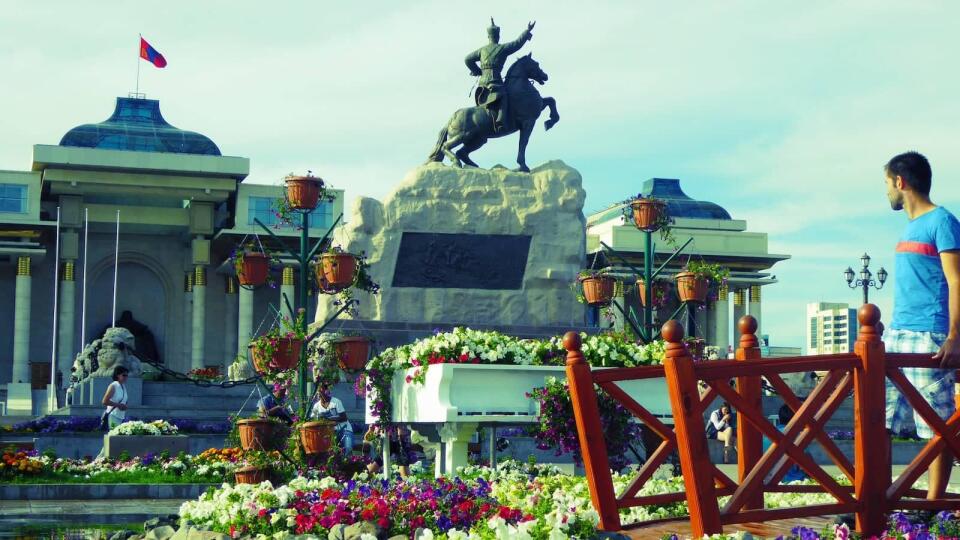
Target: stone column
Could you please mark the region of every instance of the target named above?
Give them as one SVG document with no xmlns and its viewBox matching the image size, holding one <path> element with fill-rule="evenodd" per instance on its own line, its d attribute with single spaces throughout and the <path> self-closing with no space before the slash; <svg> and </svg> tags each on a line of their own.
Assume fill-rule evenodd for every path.
<svg viewBox="0 0 960 540">
<path fill-rule="evenodd" d="M 729 292 L 727 286 L 722 286 L 718 293 L 718 299 L 713 303 L 711 311 L 713 334 L 713 343 L 708 343 L 715 346 L 720 349 L 720 359 L 726 359 L 727 355 L 727 349 L 730 343 L 729 320 Z"/>
<path fill-rule="evenodd" d="M 75 264 L 73 260 L 68 260 L 64 262 L 60 285 L 59 314 L 57 368 L 62 378 L 61 386 L 66 387 L 70 380 L 70 371 L 74 357 L 76 301 L 75 278 Z"/>
<path fill-rule="evenodd" d="M 762 324 L 761 301 L 761 285 L 752 285 L 749 290 L 750 296 L 749 295 L 748 314 L 754 317 L 757 322 L 757 329 L 755 333 L 759 340 L 762 340 Z"/>
<path fill-rule="evenodd" d="M 454 473 L 457 468 L 469 465 L 468 458 L 468 445 L 472 436 L 476 431 L 479 424 L 475 423 L 448 422 L 441 425 L 438 431 L 440 435 L 442 458 L 436 459 L 436 478 L 443 474 L 450 475 Z"/>
<path fill-rule="evenodd" d="M 242 355 L 245 358 L 249 358 L 248 348 L 252 333 L 254 298 L 254 289 L 246 287 L 240 287 L 238 294 L 238 322 L 237 341 L 238 355 Z"/>
<path fill-rule="evenodd" d="M 192 369 L 196 369 L 205 367 L 205 320 L 206 270 L 201 264 L 195 267 L 194 277 L 193 298 L 191 364 Z"/>
<path fill-rule="evenodd" d="M 17 260 L 17 269 L 15 281 L 13 359 L 12 383 L 30 383 L 30 335 L 31 313 L 31 258 L 27 256 L 20 256 Z"/>
<path fill-rule="evenodd" d="M 279 311 L 291 319 L 291 321 L 295 320 L 296 313 L 291 311 L 287 308 L 288 302 L 291 309 L 296 309 L 296 305 L 297 299 L 295 295 L 295 287 L 294 268 L 291 266 L 284 266 L 282 272 L 282 277 L 280 290 Z"/>
<path fill-rule="evenodd" d="M 739 347 L 740 336 L 741 336 L 738 323 L 741 317 L 743 317 L 746 313 L 746 297 L 747 289 L 734 289 L 734 303 L 733 314 L 734 320 L 732 321 L 734 332 L 734 343 L 732 344 L 735 349 Z"/>
<path fill-rule="evenodd" d="M 189 369 L 191 355 L 192 355 L 191 341 L 192 333 L 192 308 L 193 300 L 194 272 L 185 272 L 184 283 L 184 310 L 182 322 L 183 326 L 182 333 L 183 331 L 181 360 L 174 369 L 179 369 L 185 371 Z"/>
<path fill-rule="evenodd" d="M 226 369 L 233 361 L 238 354 L 237 347 L 237 291 L 236 282 L 233 277 L 227 276 L 225 286 L 225 298 L 224 319 L 225 323 L 224 336 L 224 360 L 223 373 L 226 373 Z"/>
</svg>

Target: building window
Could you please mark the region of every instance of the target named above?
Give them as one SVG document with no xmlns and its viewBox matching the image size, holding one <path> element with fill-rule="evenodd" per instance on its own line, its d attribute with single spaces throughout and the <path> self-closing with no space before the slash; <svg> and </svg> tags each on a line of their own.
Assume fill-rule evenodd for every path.
<svg viewBox="0 0 960 540">
<path fill-rule="evenodd" d="M 27 186 L 20 184 L 0 184 L 0 212 L 11 213 L 27 213 Z"/>
<path fill-rule="evenodd" d="M 255 225 L 255 218 L 267 226 L 295 227 L 297 223 L 293 224 L 283 223 L 276 215 L 274 211 L 274 204 L 276 199 L 269 197 L 261 197 L 249 196 L 248 213 L 248 225 Z M 333 202 L 321 201 L 310 216 L 310 227 L 327 228 L 332 225 Z"/>
</svg>

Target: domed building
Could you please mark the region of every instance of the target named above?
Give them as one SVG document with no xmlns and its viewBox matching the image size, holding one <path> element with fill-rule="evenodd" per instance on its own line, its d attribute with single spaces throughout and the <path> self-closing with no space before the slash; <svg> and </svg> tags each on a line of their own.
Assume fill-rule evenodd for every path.
<svg viewBox="0 0 960 540">
<path fill-rule="evenodd" d="M 654 178 L 646 181 L 641 192 L 646 197 L 652 197 L 663 201 L 672 220 L 671 231 L 675 246 L 663 241 L 659 233 L 653 233 L 654 270 L 666 264 L 658 278 L 671 281 L 690 257 L 710 263 L 717 263 L 731 271 L 727 286 L 715 292 L 716 298 L 707 302 L 705 309 L 693 310 L 687 323 L 688 335 L 692 333 L 706 341 L 706 345 L 717 348 L 721 357 L 733 350 L 740 338 L 735 322 L 746 313 L 754 316 L 760 324 L 757 335 L 762 333 L 762 287 L 777 282 L 770 271 L 773 265 L 790 256 L 769 253 L 767 233 L 747 231 L 747 221 L 733 219 L 727 210 L 715 203 L 693 199 L 682 190 L 679 179 Z M 587 254 L 586 267 L 606 268 L 626 283 L 625 290 L 618 301 L 627 313 L 633 313 L 638 321 L 642 310 L 634 282 L 643 267 L 647 236 L 624 216 L 625 203 L 621 203 L 587 217 Z M 672 286 L 667 296 L 668 302 L 654 314 L 658 324 L 668 319 L 680 305 Z M 629 327 L 622 314 L 618 313 L 613 325 L 619 328 Z M 679 256 L 667 261 L 675 250 L 689 241 Z M 600 320 L 595 311 L 591 316 L 595 324 L 610 324 Z"/>
<path fill-rule="evenodd" d="M 244 353 L 256 322 L 282 308 L 281 291 L 292 299 L 296 264 L 284 259 L 280 290 L 264 288 L 255 291 L 238 288 L 229 256 L 243 240 L 256 241 L 255 218 L 273 226 L 277 236 L 293 245 L 300 232 L 279 222 L 270 206 L 285 194 L 277 178 L 269 185 L 244 183 L 250 171 L 249 158 L 224 155 L 215 142 L 203 134 L 174 127 L 162 116 L 159 101 L 137 97 L 118 97 L 112 115 L 102 122 L 80 125 L 67 131 L 56 145 L 34 144 L 30 171 L 0 171 L 0 294 L 9 299 L 8 309 L 0 311 L 0 388 L 7 384 L 7 414 L 37 414 L 45 405 L 43 397 L 51 380 L 51 351 L 54 323 L 57 328 L 56 368 L 52 378 L 60 392 L 69 385 L 74 356 L 115 322 L 136 329 L 138 351 L 179 372 L 214 366 L 224 368 Z M 342 191 L 336 191 L 333 203 L 322 203 L 311 217 L 312 235 L 320 238 L 342 210 Z M 103 390 L 90 389 L 83 398 L 87 402 L 99 401 Z M 59 298 L 54 298 L 54 269 L 59 267 Z M 58 209 L 60 218 L 59 246 L 56 231 Z"/>
</svg>

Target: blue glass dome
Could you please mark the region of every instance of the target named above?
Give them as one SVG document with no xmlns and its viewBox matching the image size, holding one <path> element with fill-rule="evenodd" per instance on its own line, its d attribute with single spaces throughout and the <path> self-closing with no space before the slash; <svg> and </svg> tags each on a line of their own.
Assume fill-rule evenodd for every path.
<svg viewBox="0 0 960 540">
<path fill-rule="evenodd" d="M 711 202 L 694 200 L 684 193 L 680 187 L 678 179 L 653 178 L 646 181 L 643 186 L 642 193 L 646 196 L 651 196 L 666 201 L 670 217 L 679 218 L 711 219 L 720 220 L 732 220 L 730 215 L 723 207 Z"/>
<path fill-rule="evenodd" d="M 198 133 L 175 128 L 165 121 L 160 112 L 158 100 L 154 100 L 118 97 L 115 110 L 110 118 L 98 124 L 86 124 L 73 128 L 64 135 L 59 144 L 63 146 L 153 152 L 211 155 L 220 156 L 221 152 L 211 139 Z"/>
</svg>

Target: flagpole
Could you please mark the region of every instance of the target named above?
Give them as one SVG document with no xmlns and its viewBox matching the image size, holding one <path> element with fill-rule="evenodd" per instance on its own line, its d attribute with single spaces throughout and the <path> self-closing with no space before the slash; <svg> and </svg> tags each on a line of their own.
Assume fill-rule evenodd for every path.
<svg viewBox="0 0 960 540">
<path fill-rule="evenodd" d="M 140 65 L 140 54 L 141 42 L 142 41 L 138 41 L 137 64 L 137 75 L 135 91 L 135 97 L 139 97 L 139 87 Z M 142 40 L 142 34 L 138 34 L 140 40 Z"/>
<path fill-rule="evenodd" d="M 82 303 L 81 310 L 81 350 L 85 347 L 86 343 L 85 339 L 86 323 L 87 297 L 87 282 L 88 238 L 89 223 L 88 208 L 84 208 L 84 242 L 83 265 Z"/>
<path fill-rule="evenodd" d="M 119 258 L 119 242 L 120 220 L 120 210 L 117 208 L 116 219 L 116 232 L 115 255 L 115 266 L 113 290 L 113 303 L 112 322 L 111 327 L 115 327 L 116 317 L 117 284 Z"/>
<path fill-rule="evenodd" d="M 58 294 L 59 290 L 58 286 L 59 260 L 59 241 L 61 220 L 60 217 L 60 208 L 58 205 L 57 210 L 56 239 L 55 246 L 54 272 L 53 307 L 52 341 L 51 364 L 51 375 L 50 386 L 52 395 L 48 397 L 48 409 L 52 409 L 56 408 L 57 399 L 56 396 L 55 378 L 57 371 L 57 364 L 56 360 L 57 350 L 58 305 Z"/>
</svg>

